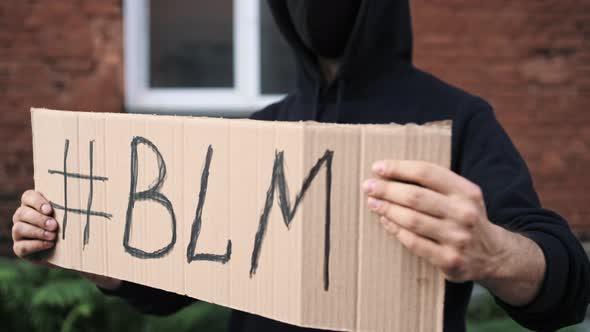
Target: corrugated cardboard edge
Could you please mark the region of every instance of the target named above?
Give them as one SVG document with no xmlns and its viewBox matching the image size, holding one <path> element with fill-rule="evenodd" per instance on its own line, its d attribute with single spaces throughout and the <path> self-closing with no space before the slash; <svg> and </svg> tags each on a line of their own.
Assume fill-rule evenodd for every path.
<svg viewBox="0 0 590 332">
<path fill-rule="evenodd" d="M 37 176 L 38 178 L 37 161 L 37 156 L 36 152 L 37 148 L 37 143 L 36 139 L 35 130 L 36 126 L 34 113 L 38 111 L 39 111 L 39 109 L 33 108 L 30 109 L 31 125 L 32 140 L 33 156 L 33 175 L 34 183 L 38 183 Z"/>
<path fill-rule="evenodd" d="M 439 128 L 443 130 L 450 130 L 452 127 L 452 120 L 443 120 L 431 121 L 421 124 L 410 122 L 404 124 L 392 123 L 383 124 L 377 123 L 360 124 L 344 123 L 326 123 L 309 120 L 303 121 L 293 121 L 290 123 L 299 123 L 304 125 L 302 126 L 313 126 L 326 127 L 324 126 L 349 128 L 350 127 L 380 127 L 387 128 L 393 126 L 417 126 L 435 128 Z M 228 120 L 235 122 L 239 121 L 269 123 L 280 123 L 284 125 L 285 121 L 271 120 L 260 120 L 241 118 L 236 119 L 232 118 L 198 116 L 186 115 L 153 114 L 149 113 L 127 113 L 105 112 L 99 112 L 106 116 L 125 117 L 129 116 L 150 118 L 157 117 L 161 117 L 173 119 L 184 118 L 215 120 L 223 121 Z M 72 112 L 83 113 L 93 113 L 95 112 L 73 111 L 69 111 L 38 107 L 30 107 L 31 118 L 33 113 L 46 111 L 71 114 Z"/>
</svg>

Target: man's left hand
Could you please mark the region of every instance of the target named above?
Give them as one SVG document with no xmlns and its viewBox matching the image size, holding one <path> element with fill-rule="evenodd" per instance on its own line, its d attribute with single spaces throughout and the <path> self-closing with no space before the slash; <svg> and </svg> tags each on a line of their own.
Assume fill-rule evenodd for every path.
<svg viewBox="0 0 590 332">
<path fill-rule="evenodd" d="M 446 168 L 429 162 L 402 160 L 377 161 L 373 166 L 373 171 L 376 177 L 365 181 L 362 188 L 368 196 L 368 207 L 380 216 L 380 220 L 386 230 L 395 236 L 404 246 L 417 255 L 425 258 L 442 271 L 448 280 L 456 282 L 487 279 L 495 275 L 506 255 L 503 240 L 507 231 L 492 223 L 488 219 L 481 189 L 475 184 Z"/>
</svg>

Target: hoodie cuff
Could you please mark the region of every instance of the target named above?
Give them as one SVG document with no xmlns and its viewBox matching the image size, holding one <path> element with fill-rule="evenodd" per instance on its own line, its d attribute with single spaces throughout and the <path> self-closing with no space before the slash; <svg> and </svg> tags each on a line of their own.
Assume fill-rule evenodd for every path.
<svg viewBox="0 0 590 332">
<path fill-rule="evenodd" d="M 521 306 L 514 306 L 509 304 L 494 296 L 496 303 L 505 310 L 508 314 L 518 316 L 523 316 L 545 314 L 550 314 L 552 310 L 557 309 L 561 303 L 566 291 L 568 277 L 569 263 L 569 256 L 566 249 L 559 239 L 547 233 L 540 231 L 529 231 L 520 233 L 535 242 L 541 249 L 544 255 L 546 267 L 544 278 L 536 296 L 532 301 L 525 305 Z"/>
</svg>

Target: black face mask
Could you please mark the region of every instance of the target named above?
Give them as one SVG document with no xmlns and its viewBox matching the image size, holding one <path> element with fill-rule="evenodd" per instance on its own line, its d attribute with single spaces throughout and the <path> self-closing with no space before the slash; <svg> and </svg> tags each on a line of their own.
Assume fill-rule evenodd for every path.
<svg viewBox="0 0 590 332">
<path fill-rule="evenodd" d="M 308 48 L 316 55 L 328 58 L 338 58 L 342 56 L 346 47 L 356 20 L 360 5 L 360 0 L 286 0 L 287 7 L 293 24 L 297 33 L 304 44 Z"/>
</svg>

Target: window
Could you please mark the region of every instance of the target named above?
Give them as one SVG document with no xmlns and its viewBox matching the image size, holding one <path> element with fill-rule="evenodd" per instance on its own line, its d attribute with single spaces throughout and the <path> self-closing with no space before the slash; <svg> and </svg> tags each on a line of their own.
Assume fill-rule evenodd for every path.
<svg viewBox="0 0 590 332">
<path fill-rule="evenodd" d="M 189 113 L 229 116 L 245 115 L 279 99 L 295 87 L 295 63 L 288 45 L 279 32 L 264 0 L 180 0 L 158 1 L 126 0 L 124 4 L 126 105 L 130 112 Z"/>
</svg>

